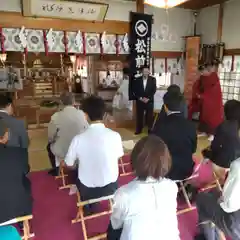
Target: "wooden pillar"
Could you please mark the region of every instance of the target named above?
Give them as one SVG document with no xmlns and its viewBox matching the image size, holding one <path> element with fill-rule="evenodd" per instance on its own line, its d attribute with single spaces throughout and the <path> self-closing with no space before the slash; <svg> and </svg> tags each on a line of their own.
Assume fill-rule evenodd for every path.
<svg viewBox="0 0 240 240">
<path fill-rule="evenodd" d="M 218 21 L 217 37 L 217 41 L 218 43 L 221 42 L 222 38 L 223 22 L 224 9 L 224 5 L 223 3 L 219 5 L 219 8 Z"/>
<path fill-rule="evenodd" d="M 137 12 L 142 13 L 144 13 L 144 0 L 136 0 L 136 8 Z"/>
</svg>

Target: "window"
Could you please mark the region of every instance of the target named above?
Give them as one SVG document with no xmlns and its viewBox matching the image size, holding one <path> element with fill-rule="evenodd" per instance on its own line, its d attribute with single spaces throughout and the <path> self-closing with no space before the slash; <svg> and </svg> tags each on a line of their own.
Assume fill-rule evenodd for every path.
<svg viewBox="0 0 240 240">
<path fill-rule="evenodd" d="M 171 85 L 171 73 L 169 72 L 165 73 L 158 74 L 156 72 L 154 75 L 155 79 L 156 77 L 156 82 L 157 88 L 164 87 L 169 87 L 167 86 Z"/>
<path fill-rule="evenodd" d="M 222 65 L 220 65 L 218 70 L 219 72 L 220 83 L 222 91 L 223 100 L 223 104 L 224 103 L 229 100 L 233 99 L 240 100 L 240 56 L 234 56 L 234 58 L 232 56 L 225 56 Z M 232 71 L 232 64 L 234 65 Z M 233 58 L 234 59 L 234 63 L 233 60 Z"/>
</svg>

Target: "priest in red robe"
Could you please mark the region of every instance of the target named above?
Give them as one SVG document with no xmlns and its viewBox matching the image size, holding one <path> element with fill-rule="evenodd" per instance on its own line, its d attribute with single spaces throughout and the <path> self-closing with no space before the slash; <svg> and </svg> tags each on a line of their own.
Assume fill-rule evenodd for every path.
<svg viewBox="0 0 240 240">
<path fill-rule="evenodd" d="M 192 101 L 190 105 L 190 115 L 194 112 L 200 112 L 199 121 L 199 128 L 200 132 L 203 132 L 209 135 L 213 134 L 217 126 L 223 121 L 224 117 L 223 105 L 221 88 L 219 78 L 217 72 L 217 64 L 213 63 L 214 64 L 205 65 L 200 78 L 196 82 L 193 88 L 193 97 Z"/>
<path fill-rule="evenodd" d="M 222 93 L 221 89 L 220 82 L 217 72 L 217 64 L 214 63 L 207 66 L 208 73 L 205 75 L 203 75 L 203 79 L 202 81 L 203 87 L 203 91 L 200 95 L 201 104 L 200 119 L 200 127 L 202 127 L 202 131 L 207 133 L 208 134 L 213 134 L 215 130 L 222 122 L 224 118 L 224 110 L 222 98 Z"/>
</svg>

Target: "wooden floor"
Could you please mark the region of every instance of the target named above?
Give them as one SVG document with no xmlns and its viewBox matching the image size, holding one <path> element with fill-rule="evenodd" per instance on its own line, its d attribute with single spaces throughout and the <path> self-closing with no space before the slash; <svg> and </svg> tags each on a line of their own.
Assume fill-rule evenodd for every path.
<svg viewBox="0 0 240 240">
<path fill-rule="evenodd" d="M 48 169 L 50 168 L 50 163 L 48 159 L 47 150 L 46 152 L 47 140 L 47 128 L 44 128 L 40 129 L 32 129 L 28 131 L 29 133 L 30 142 L 29 155 L 29 159 L 31 170 L 32 171 L 38 171 Z M 133 140 L 141 138 L 141 136 L 136 137 L 133 131 L 132 131 L 128 129 L 120 128 L 116 130 L 121 134 L 123 140 Z M 202 137 L 198 139 L 198 146 L 197 153 L 196 153 L 199 157 L 201 154 L 201 150 L 207 146 L 209 145 L 209 143 L 207 139 L 203 137 Z"/>
</svg>

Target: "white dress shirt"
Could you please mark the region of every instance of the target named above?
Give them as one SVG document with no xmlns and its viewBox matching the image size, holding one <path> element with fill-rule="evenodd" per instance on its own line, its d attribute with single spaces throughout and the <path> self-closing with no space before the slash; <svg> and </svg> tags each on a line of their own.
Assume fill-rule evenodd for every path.
<svg viewBox="0 0 240 240">
<path fill-rule="evenodd" d="M 60 160 L 64 160 L 64 159 L 66 155 L 70 144 L 72 140 L 76 135 L 81 133 L 85 131 L 88 127 L 88 123 L 84 114 L 82 110 L 77 110 L 75 107 L 71 106 L 67 106 L 61 111 L 60 111 L 52 116 L 51 121 L 49 124 L 48 129 L 48 137 L 51 142 L 51 149 L 56 158 L 60 161 Z M 56 161 L 57 166 L 59 165 L 59 161 Z"/>
<path fill-rule="evenodd" d="M 240 189 L 240 158 L 237 159 L 231 163 L 230 167 L 230 171 L 228 175 L 227 179 L 224 185 L 222 196 L 223 201 L 220 204 L 220 205 L 225 212 L 230 213 L 240 210 L 240 203 L 239 199 Z"/>
<path fill-rule="evenodd" d="M 177 197 L 178 189 L 176 183 L 168 179 L 164 179 L 156 180 L 152 178 L 149 178 L 145 181 L 133 180 L 132 182 L 119 188 L 114 197 L 113 212 L 111 218 L 111 223 L 114 229 L 124 228 L 121 235 L 121 240 L 156 240 L 160 239 L 167 240 L 180 240 L 178 227 L 177 212 Z"/>
<path fill-rule="evenodd" d="M 147 85 L 147 81 L 148 79 L 143 77 L 143 85 L 145 91 Z"/>
<path fill-rule="evenodd" d="M 118 161 L 120 157 L 122 157 L 124 153 L 120 134 L 107 128 L 101 123 L 94 123 L 82 134 L 76 136 L 71 143 L 65 161 L 68 166 L 73 166 L 76 160 L 78 160 L 78 177 L 82 184 L 88 187 L 102 187 L 117 181 L 119 173 Z"/>
</svg>

